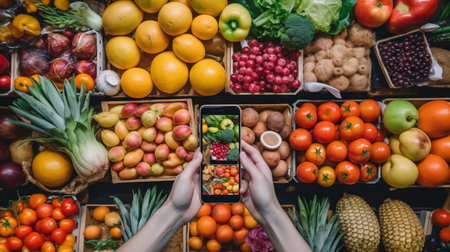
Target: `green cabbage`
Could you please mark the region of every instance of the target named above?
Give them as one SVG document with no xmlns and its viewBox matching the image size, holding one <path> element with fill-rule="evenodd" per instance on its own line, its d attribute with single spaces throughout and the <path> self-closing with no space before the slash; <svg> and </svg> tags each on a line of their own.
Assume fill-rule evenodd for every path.
<svg viewBox="0 0 450 252">
<path fill-rule="evenodd" d="M 342 0 L 302 0 L 296 10 L 296 14 L 307 16 L 310 18 L 314 25 L 316 30 L 327 32 L 330 30 L 330 25 L 334 22 L 339 19 L 339 13 L 342 6 Z"/>
</svg>

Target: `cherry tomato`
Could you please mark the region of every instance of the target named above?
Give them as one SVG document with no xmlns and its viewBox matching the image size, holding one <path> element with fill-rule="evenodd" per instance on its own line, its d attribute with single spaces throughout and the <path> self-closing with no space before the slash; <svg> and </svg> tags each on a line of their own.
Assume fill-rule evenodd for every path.
<svg viewBox="0 0 450 252">
<path fill-rule="evenodd" d="M 328 145 L 326 148 L 326 157 L 332 161 L 337 162 L 343 161 L 347 156 L 348 152 L 347 145 L 341 141 L 336 140 L 332 142 L 328 144 Z"/>
<path fill-rule="evenodd" d="M 364 129 L 363 138 L 367 139 L 370 142 L 375 142 L 378 136 L 378 130 L 376 126 L 371 123 L 364 123 Z"/>
<path fill-rule="evenodd" d="M 383 132 L 379 129 L 377 127 L 377 135 L 376 142 L 383 142 L 385 137 L 384 136 Z"/>
<path fill-rule="evenodd" d="M 350 185 L 357 183 L 360 177 L 360 169 L 354 164 L 348 161 L 342 161 L 336 166 L 335 170 L 336 176 L 339 182 Z"/>
<path fill-rule="evenodd" d="M 61 208 L 57 207 L 59 208 L 54 208 L 52 211 L 52 217 L 57 220 L 61 220 L 65 218 L 66 216 L 62 213 Z"/>
<path fill-rule="evenodd" d="M 368 99 L 363 101 L 359 104 L 361 112 L 360 117 L 363 121 L 368 122 L 372 122 L 378 119 L 379 116 L 381 112 L 380 106 L 379 105 L 377 101 L 370 99 Z"/>
<path fill-rule="evenodd" d="M 327 121 L 320 121 L 314 126 L 313 133 L 313 137 L 320 143 L 328 143 L 334 140 L 336 135 L 336 129 L 335 125 L 331 122 Z"/>
<path fill-rule="evenodd" d="M 79 208 L 77 204 L 75 203 L 73 198 L 66 198 L 62 201 L 61 205 L 61 209 L 62 213 L 66 216 L 74 216 L 74 215 L 78 214 Z"/>
<path fill-rule="evenodd" d="M 389 158 L 391 153 L 389 145 L 383 142 L 376 142 L 372 144 L 372 152 L 370 156 L 370 161 L 376 163 L 382 163 L 386 162 Z"/>
<path fill-rule="evenodd" d="M 76 224 L 74 220 L 70 219 L 64 219 L 59 222 L 59 227 L 65 230 L 67 234 L 71 234 L 76 227 Z"/>
<path fill-rule="evenodd" d="M 40 232 L 44 234 L 48 234 L 53 233 L 51 232 L 57 228 L 57 224 L 55 220 L 56 219 L 54 219 L 50 217 L 46 217 L 41 220 L 40 227 L 41 231 Z"/>
<path fill-rule="evenodd" d="M 34 224 L 37 220 L 37 216 L 35 211 L 33 209 L 29 208 L 25 208 L 19 215 L 18 218 L 21 225 L 30 225 Z"/>
<path fill-rule="evenodd" d="M 2 75 L 4 76 L 0 76 L 0 90 L 2 91 L 6 91 L 10 89 L 11 79 L 8 75 Z"/>
<path fill-rule="evenodd" d="M 86 92 L 91 90 L 94 88 L 95 84 L 95 82 L 91 76 L 87 74 L 83 73 L 76 75 L 75 79 L 75 83 L 78 90 L 81 90 L 82 84 L 84 81 Z"/>
<path fill-rule="evenodd" d="M 51 238 L 56 244 L 61 245 L 65 240 L 67 235 L 65 230 L 61 228 L 58 228 L 54 230 L 53 231 L 51 234 Z"/>
<path fill-rule="evenodd" d="M 352 100 L 347 100 L 349 101 L 346 101 L 340 106 L 341 118 L 345 119 L 346 118 L 350 116 L 354 116 L 359 117 L 360 115 L 360 107 L 357 102 L 356 102 Z"/>
<path fill-rule="evenodd" d="M 28 234 L 24 240 L 25 245 L 31 250 L 35 250 L 40 249 L 40 248 L 44 242 L 44 237 L 40 234 L 36 232 L 31 232 L 33 233 Z"/>
<path fill-rule="evenodd" d="M 7 238 L 0 236 L 0 244 L 6 244 L 7 240 Z"/>
<path fill-rule="evenodd" d="M 339 132 L 340 136 L 343 140 L 354 140 L 359 138 L 363 136 L 364 132 L 364 125 L 363 121 L 359 118 L 357 117 L 351 116 L 343 120 L 339 128 Z"/>
<path fill-rule="evenodd" d="M 22 240 L 17 237 L 13 236 L 7 239 L 7 245 L 8 249 L 12 251 L 19 250 L 22 248 L 23 244 Z"/>
<path fill-rule="evenodd" d="M 72 246 L 74 243 L 75 245 L 76 240 L 75 236 L 72 234 L 67 234 L 65 241 L 63 243 L 64 246 L 66 244 Z"/>
<path fill-rule="evenodd" d="M 4 211 L 0 214 L 0 218 L 6 217 L 10 216 L 8 217 L 12 217 L 14 216 L 14 212 L 13 214 L 12 210 L 8 210 L 10 209 Z"/>
<path fill-rule="evenodd" d="M 41 220 L 39 220 L 35 223 L 34 227 L 35 231 L 40 232 L 42 231 L 40 226 L 41 222 Z"/>
<path fill-rule="evenodd" d="M 371 143 L 366 139 L 362 138 L 358 138 L 360 139 L 355 140 L 350 143 L 348 147 L 349 151 L 348 157 L 350 161 L 356 164 L 360 164 L 369 161 L 371 153 L 373 148 Z"/>
<path fill-rule="evenodd" d="M 449 227 L 446 227 L 442 228 L 439 234 L 440 239 L 446 243 L 450 241 L 450 229 Z"/>
<path fill-rule="evenodd" d="M 35 209 L 40 205 L 46 203 L 47 198 L 44 194 L 40 193 L 36 193 L 36 194 L 31 195 L 28 201 L 31 208 Z"/>
<path fill-rule="evenodd" d="M 7 237 L 8 237 L 13 234 L 14 230 L 18 225 L 17 221 L 15 218 L 8 216 L 7 216 L 3 218 L 0 218 L 0 236 Z"/>
<path fill-rule="evenodd" d="M 311 109 L 316 112 L 317 112 L 317 108 L 316 105 L 312 104 L 314 103 L 306 102 L 308 103 L 304 103 L 300 106 L 303 107 L 307 107 Z"/>
<path fill-rule="evenodd" d="M 432 217 L 432 221 L 433 225 L 436 225 L 442 227 L 448 226 L 450 223 L 450 212 L 444 209 L 437 209 L 433 211 Z"/>
<path fill-rule="evenodd" d="M 36 213 L 38 218 L 41 219 L 46 217 L 50 217 L 52 214 L 53 208 L 54 207 L 50 204 L 45 203 L 40 205 L 36 208 Z"/>
<path fill-rule="evenodd" d="M 8 248 L 6 243 L 0 243 L 0 252 L 10 252 L 10 250 Z"/>
<path fill-rule="evenodd" d="M 329 166 L 324 166 L 319 169 L 318 174 L 317 183 L 321 186 L 325 187 L 329 187 L 333 185 L 335 182 L 336 176 L 333 168 Z"/>
<path fill-rule="evenodd" d="M 374 164 L 370 163 L 365 163 L 361 165 L 360 181 L 372 181 L 377 175 L 377 168 Z"/>
<path fill-rule="evenodd" d="M 21 213 L 26 206 L 25 202 L 23 201 L 25 200 L 17 200 L 16 202 L 15 200 L 11 206 L 11 209 L 17 213 Z"/>
<path fill-rule="evenodd" d="M 318 114 L 319 120 L 324 121 L 329 121 L 333 123 L 337 123 L 340 119 L 341 115 L 340 108 L 336 103 L 332 102 L 327 102 L 320 104 L 318 108 Z"/>
<path fill-rule="evenodd" d="M 296 175 L 299 180 L 304 183 L 312 183 L 315 181 L 316 181 L 318 174 L 318 170 L 317 166 L 314 163 L 306 161 L 301 163 L 300 163 L 297 168 L 297 173 Z"/>
<path fill-rule="evenodd" d="M 45 241 L 42 245 L 41 248 L 41 252 L 55 252 L 56 250 L 55 246 L 54 246 L 53 242 L 49 241 Z"/>
<path fill-rule="evenodd" d="M 63 198 L 59 197 L 52 199 L 52 206 L 55 208 L 59 208 L 61 205 L 61 201 L 62 203 Z"/>
<path fill-rule="evenodd" d="M 23 239 L 29 234 L 32 232 L 33 232 L 33 228 L 30 226 L 25 225 L 21 225 L 15 229 L 15 232 L 16 236 L 22 239 Z"/>
<path fill-rule="evenodd" d="M 289 142 L 293 149 L 298 150 L 305 150 L 311 145 L 312 141 L 312 137 L 310 132 L 304 129 L 297 129 L 293 131 L 292 131 L 289 137 Z"/>
<path fill-rule="evenodd" d="M 306 128 L 307 129 L 311 128 L 316 124 L 317 120 L 317 110 L 315 106 L 311 104 L 313 106 L 308 106 L 302 105 L 300 108 L 299 107 L 295 113 L 295 120 L 296 124 L 302 128 Z"/>
<path fill-rule="evenodd" d="M 325 148 L 322 144 L 316 143 L 312 143 L 305 153 L 306 159 L 311 162 L 312 162 L 317 165 L 320 165 L 324 163 L 325 162 L 326 154 Z"/>
<path fill-rule="evenodd" d="M 72 247 L 72 246 L 67 245 L 63 245 L 59 247 L 57 251 L 58 252 L 72 252 L 74 251 Z"/>
</svg>

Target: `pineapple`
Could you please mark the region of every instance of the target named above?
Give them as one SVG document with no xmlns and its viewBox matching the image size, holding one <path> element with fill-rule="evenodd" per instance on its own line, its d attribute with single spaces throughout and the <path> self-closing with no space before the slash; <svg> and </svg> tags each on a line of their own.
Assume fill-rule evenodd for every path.
<svg viewBox="0 0 450 252">
<path fill-rule="evenodd" d="M 419 219 L 410 207 L 404 202 L 397 200 L 386 199 L 380 207 L 379 210 L 379 217 L 380 221 L 382 242 L 384 247 L 387 252 L 411 252 L 422 251 L 424 244 L 425 237 L 423 228 Z"/>
<path fill-rule="evenodd" d="M 330 205 L 327 198 L 318 201 L 316 196 L 314 196 L 313 200 L 308 202 L 298 198 L 299 209 L 297 213 L 289 210 L 289 214 L 299 232 L 314 252 L 334 252 L 339 251 L 343 247 L 339 244 L 343 234 L 339 234 L 341 227 L 336 215 L 334 215 L 328 220 L 328 213 Z"/>
<path fill-rule="evenodd" d="M 374 212 L 365 200 L 358 196 L 349 194 L 344 194 L 344 196 L 337 202 L 336 211 L 339 217 L 339 220 L 342 226 L 342 230 L 344 233 L 343 241 L 345 246 L 349 252 L 366 252 L 377 251 L 380 241 L 380 229 L 378 221 Z"/>
</svg>

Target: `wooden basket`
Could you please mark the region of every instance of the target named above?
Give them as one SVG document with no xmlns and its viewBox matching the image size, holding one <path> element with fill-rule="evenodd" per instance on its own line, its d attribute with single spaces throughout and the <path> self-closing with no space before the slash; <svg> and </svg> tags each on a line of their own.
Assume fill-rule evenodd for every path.
<svg viewBox="0 0 450 252">
<path fill-rule="evenodd" d="M 150 100 L 146 100 L 124 101 L 105 101 L 101 102 L 102 111 L 104 112 L 108 111 L 112 108 L 119 105 L 124 105 L 128 103 L 145 104 L 160 103 L 181 102 L 185 102 L 187 105 L 190 113 L 191 119 L 188 125 L 191 127 L 193 135 L 197 136 L 197 127 L 195 121 L 196 121 L 193 106 L 192 100 L 189 98 L 181 98 L 179 99 L 172 99 Z M 117 172 L 111 169 L 112 182 L 113 184 L 120 183 L 133 183 L 146 182 L 169 181 L 174 181 L 176 176 L 163 175 L 161 176 L 153 176 L 144 178 L 132 179 L 128 180 L 120 179 Z"/>
</svg>

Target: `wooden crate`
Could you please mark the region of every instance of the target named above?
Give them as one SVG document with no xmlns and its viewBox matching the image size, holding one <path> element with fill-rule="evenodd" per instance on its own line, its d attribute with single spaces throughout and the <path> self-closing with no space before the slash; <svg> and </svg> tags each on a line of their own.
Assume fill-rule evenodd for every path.
<svg viewBox="0 0 450 252">
<path fill-rule="evenodd" d="M 14 87 L 14 83 L 13 72 L 15 68 L 16 70 L 16 62 L 14 59 L 13 55 L 15 54 L 15 50 L 10 54 L 8 54 L 0 53 L 4 56 L 9 60 L 10 64 L 10 70 L 9 74 L 10 80 L 10 87 L 8 91 L 4 92 L 0 92 L 0 97 L 4 96 L 8 96 L 13 94 Z"/>
<path fill-rule="evenodd" d="M 86 246 L 83 234 L 84 230 L 86 226 L 94 224 L 95 225 L 99 225 L 101 232 L 101 239 L 106 239 L 109 235 L 109 228 L 104 223 L 97 221 L 92 217 L 92 213 L 95 208 L 99 206 L 104 206 L 108 207 L 112 211 L 118 211 L 116 206 L 111 204 L 87 204 L 82 207 L 81 225 L 79 229 L 80 234 L 79 237 L 78 250 L 76 251 L 83 252 L 94 252 L 93 248 L 89 246 Z M 186 227 L 184 226 L 179 229 L 172 239 L 168 243 L 165 249 L 161 250 L 164 252 L 182 252 L 186 251 L 185 246 L 186 242 L 184 240 L 186 236 Z M 178 250 L 174 250 L 172 247 L 169 251 L 167 246 L 175 245 L 175 236 L 179 236 L 182 238 L 181 243 L 182 249 Z M 120 247 L 123 244 L 123 240 L 118 241 Z"/>
<path fill-rule="evenodd" d="M 190 113 L 191 119 L 188 125 L 191 127 L 193 135 L 197 136 L 197 126 L 195 122 L 196 118 L 194 112 L 192 100 L 189 98 L 182 98 L 178 99 L 173 99 L 151 100 L 145 100 L 123 101 L 105 101 L 101 102 L 102 111 L 107 112 L 112 108 L 119 105 L 124 105 L 128 103 L 145 104 L 161 103 L 180 102 L 185 102 L 187 105 Z M 117 172 L 111 169 L 112 182 L 113 184 L 120 183 L 133 183 L 146 182 L 169 181 L 174 181 L 176 176 L 163 175 L 161 176 L 154 176 L 143 178 L 134 179 L 128 180 L 120 179 Z"/>
<path fill-rule="evenodd" d="M 232 68 L 233 63 L 232 56 L 235 50 L 240 49 L 240 44 L 238 43 L 227 42 L 224 59 L 224 63 L 227 74 L 227 82 L 225 88 L 225 92 L 229 93 L 233 95 L 296 95 L 303 89 L 301 85 L 296 91 L 287 93 L 279 93 L 269 92 L 253 94 L 249 92 L 242 92 L 238 94 L 233 91 L 230 87 L 231 82 L 230 80 L 230 76 L 233 72 L 233 66 Z M 303 50 L 301 55 L 298 59 L 297 63 L 298 75 L 298 79 L 303 84 Z"/>
</svg>

